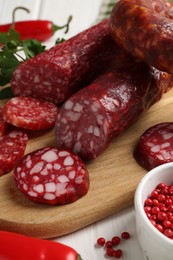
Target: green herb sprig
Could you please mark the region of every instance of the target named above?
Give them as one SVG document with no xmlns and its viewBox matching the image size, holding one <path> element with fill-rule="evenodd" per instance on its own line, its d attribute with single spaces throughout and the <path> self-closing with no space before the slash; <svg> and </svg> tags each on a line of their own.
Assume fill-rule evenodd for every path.
<svg viewBox="0 0 173 260">
<path fill-rule="evenodd" d="M 9 83 L 10 80 L 13 72 L 20 63 L 26 60 L 31 58 L 45 50 L 45 46 L 43 45 L 38 41 L 33 39 L 31 40 L 24 40 L 20 41 L 20 35 L 12 28 L 10 28 L 10 31 L 6 33 L 0 33 L 0 41 L 3 45 L 0 51 L 0 86 L 4 86 L 5 84 Z"/>
</svg>

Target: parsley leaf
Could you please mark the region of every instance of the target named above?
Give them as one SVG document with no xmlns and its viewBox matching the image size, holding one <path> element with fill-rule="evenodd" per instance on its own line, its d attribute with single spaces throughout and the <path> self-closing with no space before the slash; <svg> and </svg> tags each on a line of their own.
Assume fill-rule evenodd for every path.
<svg viewBox="0 0 173 260">
<path fill-rule="evenodd" d="M 19 45 L 20 43 L 20 37 L 19 33 L 12 28 L 10 28 L 8 32 L 6 32 L 0 33 L 0 42 L 1 44 L 5 44 L 5 45 L 10 43 L 12 42 L 16 44 L 14 45 Z"/>
<path fill-rule="evenodd" d="M 46 46 L 42 45 L 39 41 L 32 39 L 30 40 L 23 40 L 22 42 L 23 50 L 27 59 L 29 59 L 40 53 L 44 51 Z"/>
<path fill-rule="evenodd" d="M 3 88 L 0 92 L 0 100 L 7 99 L 5 98 L 10 98 L 14 96 L 12 91 L 11 87 L 7 87 Z"/>
<path fill-rule="evenodd" d="M 9 32 L 11 39 L 12 39 L 19 43 L 20 41 L 20 35 L 19 34 L 16 30 L 11 27 L 9 31 Z"/>
<path fill-rule="evenodd" d="M 10 82 L 12 75 L 14 71 L 20 63 L 26 60 L 31 58 L 45 50 L 45 46 L 41 44 L 42 43 L 38 41 L 33 39 L 20 41 L 20 36 L 18 32 L 16 32 L 13 28 L 9 28 L 11 29 L 6 33 L 0 33 L 0 41 L 3 45 L 1 49 L 0 50 L 0 86 L 3 86 Z"/>
<path fill-rule="evenodd" d="M 57 38 L 55 42 L 55 46 L 56 45 L 65 41 L 65 39 L 63 38 Z"/>
<path fill-rule="evenodd" d="M 0 43 L 5 44 L 10 41 L 10 37 L 8 33 L 0 33 Z"/>
<path fill-rule="evenodd" d="M 15 56 L 13 52 L 7 48 L 2 51 L 0 51 L 0 86 L 2 86 L 10 82 L 12 75 L 13 72 L 20 63 L 16 57 Z"/>
</svg>

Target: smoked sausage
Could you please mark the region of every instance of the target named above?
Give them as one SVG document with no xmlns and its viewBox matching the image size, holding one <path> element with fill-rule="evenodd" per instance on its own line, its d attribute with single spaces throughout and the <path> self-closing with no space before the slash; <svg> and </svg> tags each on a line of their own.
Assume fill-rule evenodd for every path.
<svg viewBox="0 0 173 260">
<path fill-rule="evenodd" d="M 100 23 L 82 32 L 68 40 L 61 43 L 25 62 L 18 67 L 13 74 L 11 82 L 12 89 L 15 96 L 30 96 L 43 99 L 58 104 L 64 101 L 79 89 L 86 85 L 107 68 L 107 65 L 111 62 L 113 54 L 120 50 L 114 42 L 110 34 L 109 24 L 109 20 L 105 20 Z"/>
<path fill-rule="evenodd" d="M 136 121 L 141 113 L 147 109 L 161 98 L 164 92 L 168 91 L 173 85 L 173 76 L 149 66 L 144 63 L 137 63 L 132 61 L 132 63 L 126 64 L 122 60 L 122 66 L 124 67 L 118 66 L 113 68 L 98 77 L 95 81 L 72 96 L 64 103 L 57 118 L 56 127 L 56 137 L 58 146 L 70 148 L 76 153 L 80 155 L 85 160 L 95 159 L 99 154 L 103 152 L 110 143 L 112 139 L 118 136 L 122 133 Z"/>
<path fill-rule="evenodd" d="M 167 1 L 163 0 L 120 0 L 114 7 L 111 14 L 110 19 L 110 28 L 111 34 L 113 38 L 118 44 L 129 52 L 133 56 L 138 59 L 147 63 L 152 66 L 156 67 L 157 69 L 165 71 L 169 73 L 173 73 L 173 8 L 173 4 Z"/>
</svg>

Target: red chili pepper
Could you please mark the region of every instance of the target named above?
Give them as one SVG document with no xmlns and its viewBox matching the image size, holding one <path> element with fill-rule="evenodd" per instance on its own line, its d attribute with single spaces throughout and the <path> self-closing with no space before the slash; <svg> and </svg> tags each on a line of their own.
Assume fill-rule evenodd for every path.
<svg viewBox="0 0 173 260">
<path fill-rule="evenodd" d="M 68 26 L 72 18 L 71 15 L 68 19 L 67 24 L 66 24 L 62 26 L 58 26 L 54 24 L 50 21 L 46 20 L 37 20 L 23 21 L 19 21 L 14 23 L 13 28 L 15 30 L 20 34 L 20 38 L 21 40 L 30 39 L 35 39 L 39 41 L 44 41 L 48 39 L 53 36 L 54 32 L 60 29 L 66 28 L 65 34 L 68 30 Z M 9 30 L 12 26 L 12 24 L 6 24 L 4 25 L 0 25 L 0 31 L 1 33 L 6 32 L 10 31 Z"/>
<path fill-rule="evenodd" d="M 46 260 L 82 260 L 81 258 L 75 250 L 70 247 L 60 243 L 46 240 L 42 240 L 37 238 L 28 237 L 23 235 L 18 234 L 4 231 L 0 231 L 0 259 L 11 260 Z"/>
<path fill-rule="evenodd" d="M 39 41 L 44 41 L 48 39 L 53 36 L 53 35 L 56 31 L 64 28 L 66 29 L 64 33 L 67 33 L 69 29 L 69 25 L 72 19 L 72 16 L 69 16 L 66 24 L 61 26 L 55 25 L 52 21 L 46 20 L 36 20 L 20 21 L 16 22 L 15 19 L 15 15 L 17 10 L 23 10 L 27 12 L 28 13 L 30 12 L 29 9 L 19 6 L 13 10 L 12 17 L 12 23 L 4 24 L 5 25 L 0 25 L 0 33 L 8 33 L 10 29 L 11 28 L 12 28 L 18 32 L 20 36 L 20 40 L 33 39 L 35 39 Z"/>
</svg>

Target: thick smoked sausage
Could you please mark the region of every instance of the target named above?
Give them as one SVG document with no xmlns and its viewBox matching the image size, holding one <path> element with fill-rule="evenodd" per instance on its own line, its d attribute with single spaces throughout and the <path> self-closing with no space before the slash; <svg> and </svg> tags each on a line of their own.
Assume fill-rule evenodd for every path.
<svg viewBox="0 0 173 260">
<path fill-rule="evenodd" d="M 64 103 L 57 118 L 56 131 L 57 144 L 60 146 L 69 148 L 86 160 L 95 158 L 110 144 L 111 140 L 119 135 L 123 132 L 137 120 L 140 114 L 160 99 L 163 93 L 173 86 L 173 76 L 166 73 L 162 72 L 143 63 L 137 63 L 133 62 L 126 67 L 124 63 L 123 68 L 115 68 L 98 77 L 95 81 L 72 96 Z"/>
<path fill-rule="evenodd" d="M 64 101 L 80 88 L 92 81 L 98 74 L 107 68 L 107 66 L 111 61 L 113 53 L 119 51 L 119 47 L 114 42 L 110 34 L 109 25 L 109 21 L 106 20 L 84 31 L 70 39 L 62 43 L 55 46 L 48 50 L 25 62 L 18 67 L 14 73 L 12 79 L 11 84 L 14 95 L 30 96 L 47 100 L 57 104 Z"/>
</svg>

